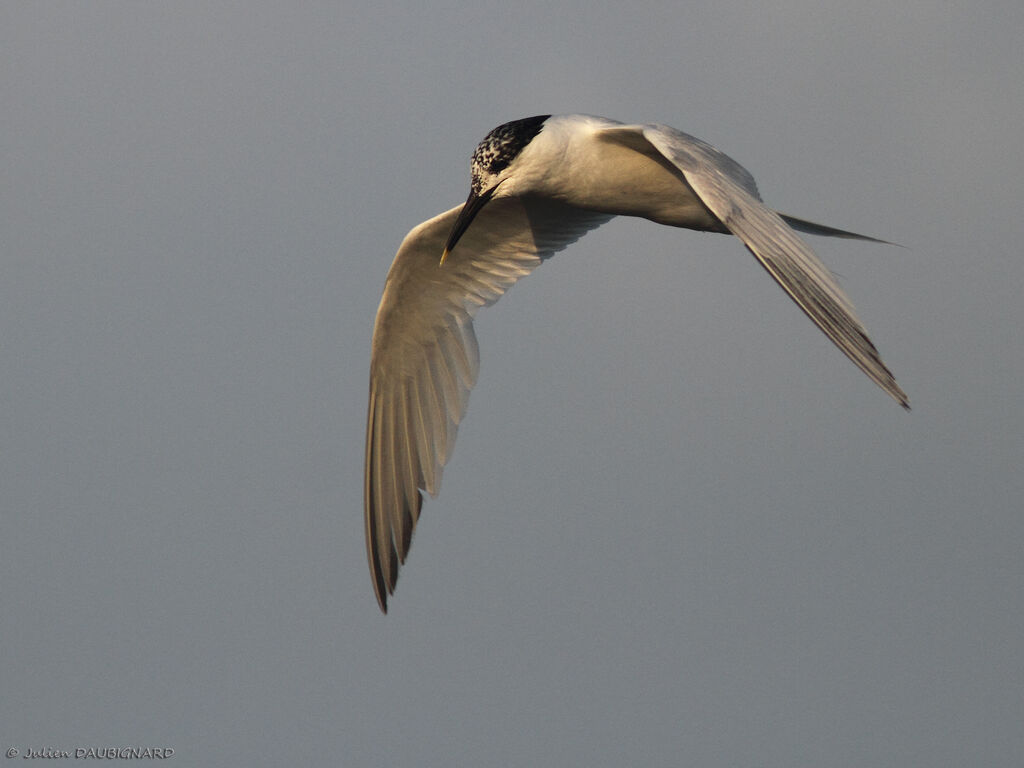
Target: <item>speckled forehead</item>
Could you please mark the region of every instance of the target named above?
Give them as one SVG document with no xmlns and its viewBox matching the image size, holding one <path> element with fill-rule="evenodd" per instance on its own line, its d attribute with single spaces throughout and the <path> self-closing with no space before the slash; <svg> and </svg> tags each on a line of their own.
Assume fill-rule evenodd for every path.
<svg viewBox="0 0 1024 768">
<path fill-rule="evenodd" d="M 500 173 L 539 132 L 550 115 L 540 115 L 506 123 L 492 130 L 477 147 L 472 156 L 472 185 L 475 192 L 480 193 L 484 177 Z"/>
</svg>

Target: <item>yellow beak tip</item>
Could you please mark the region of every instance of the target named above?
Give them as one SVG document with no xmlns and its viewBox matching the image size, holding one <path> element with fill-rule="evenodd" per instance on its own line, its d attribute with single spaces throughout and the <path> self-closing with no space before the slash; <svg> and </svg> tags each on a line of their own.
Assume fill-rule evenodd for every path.
<svg viewBox="0 0 1024 768">
<path fill-rule="evenodd" d="M 445 247 L 441 256 L 440 261 L 440 265 L 444 264 L 449 254 L 449 250 Z"/>
</svg>

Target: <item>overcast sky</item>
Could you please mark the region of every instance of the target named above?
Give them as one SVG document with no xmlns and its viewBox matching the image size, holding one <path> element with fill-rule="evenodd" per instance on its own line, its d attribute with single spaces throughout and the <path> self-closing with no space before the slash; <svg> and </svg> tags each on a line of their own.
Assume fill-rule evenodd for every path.
<svg viewBox="0 0 1024 768">
<path fill-rule="evenodd" d="M 1024 265 L 1021 253 L 1024 98 L 1024 8 L 1018 0 L 629 3 L 540 2 L 410 3 L 106 3 L 3 3 L 0 27 L 0 740 L 3 750 L 170 747 L 175 766 L 1018 766 L 1024 759 Z M 388 617 L 378 612 L 365 560 L 361 494 L 370 335 L 385 273 L 410 227 L 466 198 L 471 150 L 499 122 L 549 112 L 588 112 L 621 120 L 665 122 L 713 143 L 752 171 L 768 204 L 788 213 L 897 242 L 906 248 L 810 237 L 810 243 L 839 277 L 915 409 L 906 414 L 830 345 L 735 239 L 617 219 L 549 261 L 478 319 L 482 372 L 439 498 L 428 501 Z"/>
</svg>

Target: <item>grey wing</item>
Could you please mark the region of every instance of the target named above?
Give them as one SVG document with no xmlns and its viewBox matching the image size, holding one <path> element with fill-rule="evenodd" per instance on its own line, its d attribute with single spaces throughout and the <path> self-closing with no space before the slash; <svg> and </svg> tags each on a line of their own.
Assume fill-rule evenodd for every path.
<svg viewBox="0 0 1024 768">
<path fill-rule="evenodd" d="M 751 176 L 734 161 L 710 145 L 667 126 L 646 125 L 636 127 L 653 147 L 678 168 L 699 198 L 730 232 L 739 237 L 762 265 L 824 333 L 865 373 L 904 407 L 909 408 L 908 398 L 884 363 L 856 314 L 852 304 L 827 268 L 776 212 L 765 206 L 759 198 Z M 873 239 L 786 217 L 796 227 L 820 234 Z"/>
<path fill-rule="evenodd" d="M 461 205 L 415 227 L 401 244 L 386 280 L 373 334 L 366 448 L 364 503 L 367 555 L 379 606 L 386 613 L 388 595 L 394 592 L 400 564 L 406 559 L 422 504 L 422 490 L 437 496 L 443 468 L 451 455 L 459 423 L 466 412 L 469 393 L 477 378 L 479 358 L 472 320 L 479 308 L 496 302 L 511 285 L 537 267 L 541 261 L 610 218 L 551 201 L 526 198 L 503 198 L 491 201 L 480 212 L 443 265 L 438 264 L 447 238 Z"/>
</svg>

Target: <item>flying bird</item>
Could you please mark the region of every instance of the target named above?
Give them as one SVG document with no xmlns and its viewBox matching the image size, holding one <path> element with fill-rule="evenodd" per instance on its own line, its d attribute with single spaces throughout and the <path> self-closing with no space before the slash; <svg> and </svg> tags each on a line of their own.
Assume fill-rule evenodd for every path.
<svg viewBox="0 0 1024 768">
<path fill-rule="evenodd" d="M 472 321 L 479 308 L 495 303 L 512 285 L 557 252 L 616 215 L 635 216 L 670 226 L 736 235 L 779 285 L 854 364 L 906 409 L 909 400 L 887 368 L 836 280 L 794 230 L 811 234 L 886 242 L 777 213 L 763 204 L 751 173 L 705 141 L 660 124 L 627 124 L 589 115 L 542 115 L 504 123 L 489 133 L 472 154 L 470 192 L 466 202 L 418 225 L 403 239 L 387 277 L 373 332 L 366 450 L 364 503 L 367 556 L 377 599 L 383 613 L 409 549 L 422 506 L 422 490 L 435 498 L 478 372 L 479 356 Z"/>
</svg>

